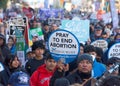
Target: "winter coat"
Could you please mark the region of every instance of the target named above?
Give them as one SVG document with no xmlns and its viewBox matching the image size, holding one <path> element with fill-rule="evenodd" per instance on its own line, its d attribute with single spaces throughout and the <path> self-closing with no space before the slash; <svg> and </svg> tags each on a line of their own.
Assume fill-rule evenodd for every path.
<svg viewBox="0 0 120 86">
<path fill-rule="evenodd" d="M 99 77 L 103 75 L 106 70 L 106 66 L 105 65 L 101 63 L 96 61 L 97 60 L 94 60 L 93 67 L 93 72 L 92 76 L 96 78 L 97 77 Z"/>
<path fill-rule="evenodd" d="M 44 59 L 39 60 L 33 59 L 29 59 L 25 66 L 25 68 L 29 75 L 31 76 L 34 71 L 40 66 L 44 64 Z"/>
<path fill-rule="evenodd" d="M 0 82 L 3 86 L 7 86 L 10 75 L 10 71 L 7 69 L 5 65 L 3 65 L 0 61 Z"/>
<path fill-rule="evenodd" d="M 44 64 L 38 68 L 32 75 L 30 79 L 30 86 L 49 86 L 50 83 L 50 79 L 54 73 L 54 72 L 55 71 L 51 72 L 46 69 L 46 65 Z"/>
<path fill-rule="evenodd" d="M 71 85 L 75 84 L 76 83 L 80 84 L 84 83 L 84 80 L 83 79 L 86 79 L 85 77 L 82 79 L 81 74 L 80 76 L 78 69 L 77 71 L 71 74 L 66 77 L 69 81 Z M 91 79 L 90 78 L 91 77 L 87 78 L 88 79 L 90 79 L 90 80 L 89 80 L 82 86 L 91 86 Z"/>
</svg>

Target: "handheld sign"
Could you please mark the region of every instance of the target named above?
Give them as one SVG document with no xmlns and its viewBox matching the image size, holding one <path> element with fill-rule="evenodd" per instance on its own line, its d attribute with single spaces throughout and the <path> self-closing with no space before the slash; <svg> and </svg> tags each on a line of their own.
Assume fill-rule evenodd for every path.
<svg viewBox="0 0 120 86">
<path fill-rule="evenodd" d="M 61 25 L 62 23 L 61 27 L 62 29 L 67 30 L 73 33 L 73 35 L 74 33 L 77 38 L 78 38 L 79 42 L 83 41 L 83 42 L 88 40 L 89 38 L 89 27 L 90 21 L 88 20 L 78 20 L 80 21 L 76 20 L 78 21 L 74 20 L 62 20 Z"/>
<path fill-rule="evenodd" d="M 72 61 L 76 58 L 79 53 L 79 49 L 80 51 L 79 46 L 80 46 L 78 40 L 77 39 L 71 32 L 64 30 L 59 29 L 59 30 L 54 31 L 50 36 L 48 42 L 48 48 L 53 58 L 57 61 L 62 60 L 63 63 L 68 63 Z"/>
<path fill-rule="evenodd" d="M 108 46 L 108 45 L 107 41 L 100 39 L 101 40 L 97 40 L 91 43 L 91 45 L 95 46 L 93 47 L 98 47 L 103 49 L 103 51 L 107 50 Z"/>
<path fill-rule="evenodd" d="M 51 25 L 55 24 L 59 26 L 60 24 L 61 26 L 61 19 L 59 18 L 48 18 L 48 24 Z"/>
<path fill-rule="evenodd" d="M 108 54 L 108 58 L 115 57 L 116 57 L 120 58 L 120 43 L 117 43 L 115 44 L 109 49 Z"/>
<path fill-rule="evenodd" d="M 7 22 L 9 27 L 9 33 L 7 34 L 11 35 L 21 36 L 23 35 L 25 28 L 26 30 L 27 24 L 27 17 L 11 17 L 9 21 Z M 22 35 L 21 35 L 21 34 L 22 34 Z"/>
</svg>

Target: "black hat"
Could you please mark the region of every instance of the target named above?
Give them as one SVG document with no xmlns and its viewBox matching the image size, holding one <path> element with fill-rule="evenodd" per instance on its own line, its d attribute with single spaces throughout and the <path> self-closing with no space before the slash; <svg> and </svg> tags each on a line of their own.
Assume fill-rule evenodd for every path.
<svg viewBox="0 0 120 86">
<path fill-rule="evenodd" d="M 77 63 L 79 63 L 84 60 L 88 60 L 92 65 L 93 63 L 93 61 L 92 56 L 86 53 L 81 55 L 80 55 L 77 60 Z"/>
<path fill-rule="evenodd" d="M 95 30 L 103 30 L 102 26 L 98 25 L 96 27 L 95 25 Z"/>
</svg>

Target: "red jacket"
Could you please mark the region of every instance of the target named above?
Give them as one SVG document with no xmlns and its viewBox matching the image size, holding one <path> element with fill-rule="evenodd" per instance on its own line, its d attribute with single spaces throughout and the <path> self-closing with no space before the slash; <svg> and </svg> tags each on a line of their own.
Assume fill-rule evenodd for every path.
<svg viewBox="0 0 120 86">
<path fill-rule="evenodd" d="M 46 69 L 46 65 L 45 64 L 41 66 L 32 74 L 32 75 L 30 79 L 30 86 L 49 86 L 50 79 L 52 76 L 54 72 L 55 71 L 51 72 L 47 70 Z"/>
</svg>

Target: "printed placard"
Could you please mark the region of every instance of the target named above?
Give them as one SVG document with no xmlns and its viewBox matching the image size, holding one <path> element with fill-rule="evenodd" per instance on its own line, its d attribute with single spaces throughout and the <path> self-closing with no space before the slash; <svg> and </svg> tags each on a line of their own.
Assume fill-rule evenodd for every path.
<svg viewBox="0 0 120 86">
<path fill-rule="evenodd" d="M 57 18 L 50 18 L 49 17 L 48 22 L 49 25 L 56 24 L 57 26 L 61 25 L 61 19 Z"/>
<path fill-rule="evenodd" d="M 62 20 L 62 22 L 61 29 L 62 29 L 72 32 L 74 35 L 75 33 L 75 35 L 78 39 L 80 43 L 82 41 L 83 42 L 88 40 L 89 38 L 89 27 L 90 21 L 88 20 L 77 20 L 79 21 L 73 20 Z"/>
<path fill-rule="evenodd" d="M 9 27 L 8 35 L 10 35 L 22 36 L 24 31 L 26 29 L 27 25 L 27 17 L 11 17 L 9 21 L 7 23 Z M 21 34 L 22 34 L 22 35 L 21 35 Z"/>
<path fill-rule="evenodd" d="M 120 43 L 117 43 L 115 44 L 109 49 L 108 54 L 108 58 L 115 57 L 116 57 L 120 58 Z"/>
<path fill-rule="evenodd" d="M 65 30 L 60 30 L 62 29 L 58 30 L 57 30 L 50 35 L 48 43 L 48 48 L 51 54 L 56 61 L 61 60 L 62 60 L 63 63 L 68 63 L 72 61 L 76 58 L 78 54 L 80 49 L 79 46 L 80 46 L 78 41 L 76 37 L 70 32 Z"/>
<path fill-rule="evenodd" d="M 97 40 L 91 43 L 91 45 L 93 45 L 95 47 L 99 47 L 103 49 L 103 51 L 107 50 L 108 46 L 108 42 L 104 40 L 100 39 L 101 40 Z"/>
</svg>

